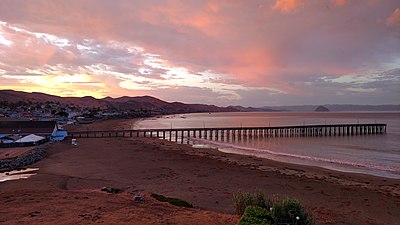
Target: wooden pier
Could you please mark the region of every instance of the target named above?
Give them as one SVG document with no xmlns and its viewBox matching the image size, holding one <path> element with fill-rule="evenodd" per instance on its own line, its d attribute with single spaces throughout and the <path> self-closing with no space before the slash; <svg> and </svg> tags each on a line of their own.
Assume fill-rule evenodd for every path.
<svg viewBox="0 0 400 225">
<path fill-rule="evenodd" d="M 242 127 L 220 128 L 192 128 L 170 129 L 151 129 L 129 130 L 118 130 L 96 131 L 87 131 L 69 132 L 68 136 L 71 138 L 89 138 L 122 137 L 142 137 L 159 138 L 182 143 L 190 138 L 200 138 L 218 141 L 233 140 L 237 138 L 240 139 L 244 137 L 308 137 L 331 136 L 346 136 L 361 135 L 382 134 L 386 133 L 386 124 L 336 124 L 334 125 L 315 125 L 293 126 L 265 127 Z"/>
</svg>

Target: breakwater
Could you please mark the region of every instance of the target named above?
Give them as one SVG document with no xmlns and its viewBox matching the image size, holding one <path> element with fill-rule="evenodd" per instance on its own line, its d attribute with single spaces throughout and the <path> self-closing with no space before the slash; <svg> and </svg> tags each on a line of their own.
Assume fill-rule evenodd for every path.
<svg viewBox="0 0 400 225">
<path fill-rule="evenodd" d="M 48 144 L 44 144 L 36 147 L 30 151 L 24 154 L 17 157 L 1 159 L 0 162 L 0 171 L 9 171 L 27 166 L 32 164 L 44 158 L 45 155 L 48 148 Z"/>
</svg>

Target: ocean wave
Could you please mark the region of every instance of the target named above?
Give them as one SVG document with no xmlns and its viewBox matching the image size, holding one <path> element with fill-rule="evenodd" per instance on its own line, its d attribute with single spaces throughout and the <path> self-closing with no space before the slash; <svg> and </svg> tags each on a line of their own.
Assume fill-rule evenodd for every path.
<svg viewBox="0 0 400 225">
<path fill-rule="evenodd" d="M 311 156 L 300 155 L 296 154 L 288 153 L 277 152 L 265 149 L 262 149 L 254 147 L 242 146 L 229 143 L 223 143 L 215 141 L 195 138 L 197 139 L 191 138 L 196 141 L 210 144 L 221 147 L 228 148 L 250 151 L 266 154 L 277 156 L 307 160 L 312 161 L 321 162 L 339 165 L 346 166 L 379 170 L 384 171 L 395 173 L 400 173 L 400 167 L 392 167 L 380 165 L 363 163 L 358 162 L 354 162 L 343 160 L 323 158 L 319 157 Z"/>
</svg>

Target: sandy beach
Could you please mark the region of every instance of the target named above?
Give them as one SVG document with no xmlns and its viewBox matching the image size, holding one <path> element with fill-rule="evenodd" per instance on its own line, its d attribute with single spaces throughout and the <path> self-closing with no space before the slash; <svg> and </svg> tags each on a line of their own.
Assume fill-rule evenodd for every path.
<svg viewBox="0 0 400 225">
<path fill-rule="evenodd" d="M 156 139 L 105 138 L 91 139 L 78 139 L 78 146 L 72 146 L 70 140 L 50 145 L 46 158 L 30 167 L 39 168 L 36 175 L 26 179 L 0 183 L 0 224 L 89 224 L 93 223 L 114 224 L 235 224 L 240 217 L 233 215 L 232 195 L 236 192 L 260 190 L 270 197 L 277 196 L 288 196 L 298 199 L 313 215 L 317 224 L 397 224 L 400 219 L 400 180 L 389 179 L 358 174 L 343 173 L 319 168 L 288 164 L 252 157 L 222 153 L 214 149 L 196 149 L 189 146 Z M 74 130 L 117 129 L 129 128 L 133 122 L 128 120 L 109 120 L 92 124 L 73 127 Z M 153 192 L 186 200 L 195 206 L 195 209 L 186 209 L 155 201 L 148 195 Z M 99 191 L 102 186 L 119 188 L 125 191 L 120 194 L 110 194 Z M 132 200 L 133 192 L 145 195 L 145 202 L 137 203 Z"/>
</svg>

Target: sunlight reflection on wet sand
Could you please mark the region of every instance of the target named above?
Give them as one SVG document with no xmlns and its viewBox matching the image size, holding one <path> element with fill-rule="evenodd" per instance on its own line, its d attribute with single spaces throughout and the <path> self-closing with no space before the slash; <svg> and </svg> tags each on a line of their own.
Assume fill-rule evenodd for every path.
<svg viewBox="0 0 400 225">
<path fill-rule="evenodd" d="M 28 168 L 26 169 L 19 170 L 15 170 L 8 172 L 0 173 L 0 182 L 10 181 L 11 180 L 26 179 L 32 176 L 32 175 L 36 175 L 38 173 L 32 173 L 39 170 L 39 168 Z"/>
</svg>

